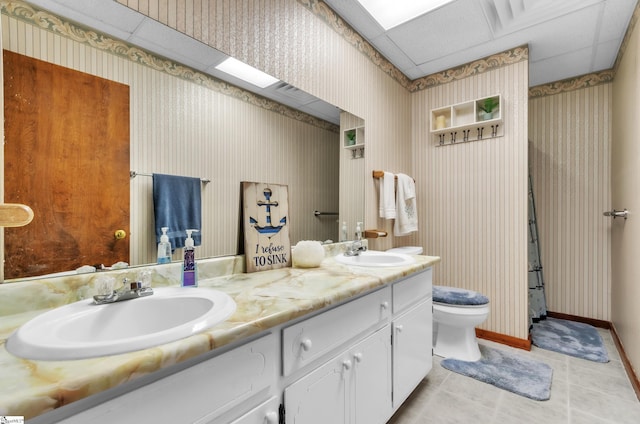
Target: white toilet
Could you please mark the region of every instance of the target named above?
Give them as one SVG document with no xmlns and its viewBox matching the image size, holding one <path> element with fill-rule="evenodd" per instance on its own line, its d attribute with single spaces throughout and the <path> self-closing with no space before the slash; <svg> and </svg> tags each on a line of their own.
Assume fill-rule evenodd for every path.
<svg viewBox="0 0 640 424">
<path fill-rule="evenodd" d="M 475 334 L 475 328 L 486 320 L 490 311 L 490 303 L 488 297 L 476 292 L 458 288 L 442 286 L 433 286 L 434 354 L 447 358 L 454 358 L 471 362 L 479 360 L 481 356 Z M 386 250 L 390 252 L 414 255 L 423 254 L 423 248 L 419 246 L 405 246 Z"/>
<path fill-rule="evenodd" d="M 436 355 L 446 358 L 452 358 L 472 362 L 479 360 L 481 356 L 475 334 L 475 327 L 484 322 L 488 316 L 490 309 L 490 303 L 488 297 L 476 292 L 458 288 L 442 286 L 433 286 L 434 353 Z"/>
<path fill-rule="evenodd" d="M 419 255 L 423 253 L 423 248 L 419 246 L 405 246 L 403 247 L 399 247 L 388 249 L 387 252 L 412 255 Z"/>
</svg>

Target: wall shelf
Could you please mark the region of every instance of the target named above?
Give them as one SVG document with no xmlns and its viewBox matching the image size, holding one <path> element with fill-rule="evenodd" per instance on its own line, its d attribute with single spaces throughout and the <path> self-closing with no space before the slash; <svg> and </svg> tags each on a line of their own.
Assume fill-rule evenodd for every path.
<svg viewBox="0 0 640 424">
<path fill-rule="evenodd" d="M 504 135 L 503 115 L 502 111 L 504 105 L 501 95 L 493 95 L 465 102 L 431 110 L 430 131 L 433 136 L 436 146 L 441 146 L 500 137 Z M 484 111 L 486 103 L 494 103 L 490 115 Z"/>
<path fill-rule="evenodd" d="M 365 131 L 364 125 L 352 128 L 348 128 L 344 130 L 342 138 L 343 142 L 343 148 L 351 151 L 352 154 L 351 159 L 359 159 L 364 157 Z"/>
</svg>

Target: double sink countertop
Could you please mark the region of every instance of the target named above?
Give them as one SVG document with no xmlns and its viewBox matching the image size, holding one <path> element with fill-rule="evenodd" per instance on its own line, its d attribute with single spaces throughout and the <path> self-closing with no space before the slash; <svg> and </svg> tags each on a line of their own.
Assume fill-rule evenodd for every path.
<svg viewBox="0 0 640 424">
<path fill-rule="evenodd" d="M 60 283 L 52 283 L 42 280 L 0 285 L 0 314 L 0 367 L 2 374 L 0 389 L 0 415 L 23 416 L 28 419 L 178 364 L 229 344 L 236 343 L 274 327 L 332 305 L 340 303 L 433 266 L 440 261 L 440 257 L 414 256 L 416 263 L 405 266 L 370 268 L 342 265 L 332 257 L 326 257 L 319 268 L 284 268 L 247 274 L 237 272 L 245 258 L 240 256 L 199 261 L 200 277 L 198 290 L 215 289 L 226 293 L 233 298 L 237 306 L 235 313 L 225 321 L 196 335 L 158 346 L 128 353 L 80 360 L 56 361 L 25 360 L 10 354 L 5 348 L 5 342 L 14 330 L 34 317 L 56 307 L 92 296 L 91 277 L 66 279 Z M 175 285 L 180 280 L 175 267 L 158 266 L 149 268 L 153 273 L 152 287 Z M 222 275 L 205 278 L 207 268 L 211 269 L 210 275 Z M 20 302 L 33 306 L 20 309 Z"/>
</svg>

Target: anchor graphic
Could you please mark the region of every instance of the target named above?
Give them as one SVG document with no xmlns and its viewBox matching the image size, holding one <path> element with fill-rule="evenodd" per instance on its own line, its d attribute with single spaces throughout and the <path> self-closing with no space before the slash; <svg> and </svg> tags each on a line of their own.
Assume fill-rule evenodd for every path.
<svg viewBox="0 0 640 424">
<path fill-rule="evenodd" d="M 265 188 L 263 192 L 266 202 L 258 199 L 257 204 L 259 206 L 265 206 L 267 215 L 266 216 L 267 226 L 262 226 L 258 225 L 258 221 L 252 217 L 249 217 L 250 222 L 259 233 L 268 235 L 269 238 L 278 233 L 286 224 L 286 217 L 283 217 L 280 221 L 279 226 L 273 226 L 271 220 L 271 207 L 278 207 L 278 201 L 271 201 L 271 197 L 272 193 L 271 189 Z"/>
</svg>

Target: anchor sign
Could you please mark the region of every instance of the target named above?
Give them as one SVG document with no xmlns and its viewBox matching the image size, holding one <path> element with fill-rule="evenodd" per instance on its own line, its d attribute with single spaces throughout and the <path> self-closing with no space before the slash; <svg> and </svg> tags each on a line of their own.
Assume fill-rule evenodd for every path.
<svg viewBox="0 0 640 424">
<path fill-rule="evenodd" d="M 271 221 L 271 207 L 278 207 L 278 200 L 273 201 L 271 200 L 272 192 L 270 188 L 265 188 L 263 192 L 266 201 L 260 200 L 257 201 L 257 206 L 266 206 L 266 217 L 267 225 L 263 226 L 258 225 L 258 221 L 254 217 L 249 217 L 249 221 L 257 231 L 261 234 L 267 235 L 269 238 L 277 234 L 286 224 L 287 219 L 286 216 L 281 219 L 278 226 L 274 226 Z"/>
</svg>

